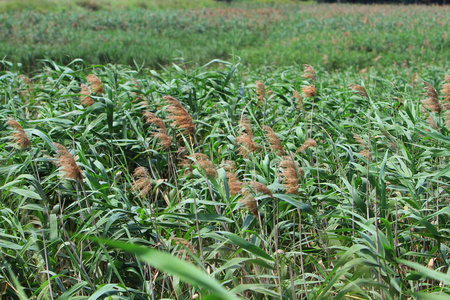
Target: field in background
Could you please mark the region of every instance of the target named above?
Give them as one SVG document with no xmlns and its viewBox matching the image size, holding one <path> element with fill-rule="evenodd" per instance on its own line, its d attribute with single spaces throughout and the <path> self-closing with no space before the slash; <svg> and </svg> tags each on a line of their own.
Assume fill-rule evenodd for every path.
<svg viewBox="0 0 450 300">
<path fill-rule="evenodd" d="M 437 64 L 441 66 L 449 61 L 450 53 L 450 39 L 447 34 L 450 23 L 450 7 L 408 6 L 314 5 L 293 4 L 277 5 L 257 5 L 251 4 L 209 9 L 174 10 L 154 12 L 150 10 L 72 11 L 41 14 L 31 11 L 4 13 L 0 15 L 0 55 L 10 61 L 22 63 L 24 71 L 30 71 L 38 66 L 40 59 L 47 58 L 65 64 L 76 58 L 82 58 L 87 64 L 102 64 L 113 63 L 129 65 L 141 64 L 158 69 L 174 62 L 192 67 L 217 58 L 233 61 L 241 59 L 243 64 L 252 68 L 262 66 L 286 66 L 306 63 L 323 66 L 327 69 L 346 68 L 350 67 L 360 69 L 372 66 L 385 67 L 395 65 Z"/>
</svg>

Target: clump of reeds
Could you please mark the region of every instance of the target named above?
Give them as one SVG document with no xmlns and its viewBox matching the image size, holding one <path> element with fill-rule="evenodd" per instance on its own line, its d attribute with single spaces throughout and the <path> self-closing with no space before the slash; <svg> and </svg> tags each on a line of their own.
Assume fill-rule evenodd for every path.
<svg viewBox="0 0 450 300">
<path fill-rule="evenodd" d="M 423 105 L 434 113 L 436 114 L 440 114 L 442 112 L 443 108 L 438 98 L 438 95 L 436 90 L 430 83 L 426 82 L 424 82 L 426 91 L 426 96 L 427 94 L 428 98 L 424 100 L 422 100 Z"/>
<path fill-rule="evenodd" d="M 263 126 L 263 128 L 266 132 L 266 136 L 268 140 L 271 147 L 272 151 L 281 155 L 284 155 L 285 153 L 284 148 L 279 137 L 276 134 L 272 128 L 268 126 Z"/>
<path fill-rule="evenodd" d="M 314 97 L 317 95 L 317 91 L 315 85 L 313 84 L 307 86 L 302 88 L 302 90 L 305 95 L 305 97 L 313 98 Z"/>
<path fill-rule="evenodd" d="M 81 104 L 84 106 L 90 106 L 94 104 L 96 102 L 89 96 L 91 95 L 91 91 L 89 87 L 85 84 L 81 84 L 81 89 L 80 94 L 82 94 L 82 96 L 80 96 Z"/>
<path fill-rule="evenodd" d="M 155 115 L 156 114 L 147 111 L 143 113 L 146 120 L 146 124 L 150 123 L 154 124 L 159 128 L 158 131 L 153 133 L 153 136 L 159 140 L 161 145 L 164 149 L 169 149 L 172 142 L 172 137 L 168 136 L 166 126 L 163 120 Z"/>
<path fill-rule="evenodd" d="M 314 69 L 311 65 L 305 64 L 304 67 L 304 72 L 302 76 L 304 78 L 311 79 L 314 83 L 316 79 L 316 73 Z"/>
<path fill-rule="evenodd" d="M 198 166 L 202 168 L 207 176 L 215 178 L 217 175 L 214 164 L 211 162 L 208 156 L 202 153 L 195 153 L 192 155 L 195 160 L 196 160 Z"/>
<path fill-rule="evenodd" d="M 88 81 L 94 93 L 98 94 L 102 94 L 104 93 L 104 89 L 103 84 L 99 78 L 95 75 L 93 74 L 89 74 L 87 77 L 87 81 Z"/>
<path fill-rule="evenodd" d="M 367 90 L 363 86 L 355 84 L 351 84 L 350 87 L 359 95 L 363 97 L 369 98 L 368 97 L 368 95 Z"/>
<path fill-rule="evenodd" d="M 293 161 L 293 159 L 289 156 L 285 156 L 283 160 L 279 164 L 281 170 L 280 175 L 285 187 L 288 194 L 293 194 L 298 195 L 299 179 L 299 175 L 302 175 L 302 171 L 299 166 L 298 162 Z"/>
<path fill-rule="evenodd" d="M 169 119 L 171 119 L 176 127 L 183 132 L 187 134 L 195 134 L 195 125 L 193 122 L 192 118 L 189 113 L 182 105 L 178 100 L 171 96 L 164 96 L 163 98 L 169 105 L 168 109 L 169 115 Z"/>
<path fill-rule="evenodd" d="M 235 174 L 236 166 L 235 168 L 235 163 L 232 161 L 227 161 L 225 167 L 228 184 L 230 194 L 235 195 L 242 193 L 242 182 L 237 178 L 239 177 Z"/>
<path fill-rule="evenodd" d="M 302 96 L 297 92 L 299 91 L 294 91 L 293 96 L 297 101 L 297 105 L 299 110 L 303 111 L 304 109 L 304 104 Z"/>
<path fill-rule="evenodd" d="M 67 149 L 67 148 L 62 145 L 58 143 L 54 142 L 53 145 L 55 145 L 57 149 L 57 164 L 62 170 L 64 174 L 63 174 L 62 178 L 70 179 L 75 180 L 81 182 L 83 179 L 82 171 L 76 162 L 74 158 Z"/>
<path fill-rule="evenodd" d="M 134 182 L 133 187 L 136 192 L 138 192 L 138 196 L 144 198 L 148 197 L 151 194 L 152 190 L 152 181 L 149 173 L 147 168 L 142 166 L 135 169 L 133 175 L 135 181 Z"/>
<path fill-rule="evenodd" d="M 316 148 L 317 146 L 317 142 L 313 139 L 307 139 L 304 143 L 299 149 L 300 152 L 304 152 L 305 151 L 309 148 L 312 147 Z"/>
<path fill-rule="evenodd" d="M 16 144 L 19 148 L 23 150 L 24 149 L 31 146 L 31 142 L 21 125 L 15 120 L 13 118 L 9 118 L 7 119 L 6 124 L 16 129 L 16 132 L 12 133 L 10 137 L 10 140 Z"/>
<path fill-rule="evenodd" d="M 240 155 L 244 156 L 248 156 L 250 152 L 251 153 L 255 153 L 259 148 L 258 145 L 254 142 L 254 138 L 252 130 L 250 121 L 246 118 L 242 118 L 240 123 L 244 128 L 244 132 L 236 138 L 236 143 L 240 145 L 238 150 Z"/>
<path fill-rule="evenodd" d="M 257 81 L 256 84 L 257 88 L 258 104 L 259 105 L 263 103 L 264 103 L 265 97 L 265 86 L 263 82 L 261 81 Z"/>
</svg>

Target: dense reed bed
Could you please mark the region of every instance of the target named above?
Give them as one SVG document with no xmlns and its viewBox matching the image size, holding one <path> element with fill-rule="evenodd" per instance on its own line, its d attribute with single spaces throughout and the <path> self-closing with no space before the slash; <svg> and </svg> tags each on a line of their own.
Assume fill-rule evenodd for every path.
<svg viewBox="0 0 450 300">
<path fill-rule="evenodd" d="M 18 72 L 15 65 L 5 62 L 0 77 L 0 116 L 1 120 L 0 169 L 0 289 L 3 299 L 95 299 L 106 297 L 117 299 L 233 299 L 237 297 L 251 299 L 405 299 L 409 298 L 442 299 L 449 293 L 449 161 L 450 93 L 448 68 L 374 68 L 358 72 L 331 72 L 312 66 L 286 68 L 271 72 L 263 70 L 246 71 L 238 65 L 217 60 L 188 72 L 175 65 L 165 71 L 109 65 L 89 67 L 80 59 L 65 67 L 48 60 L 30 78 Z"/>
</svg>

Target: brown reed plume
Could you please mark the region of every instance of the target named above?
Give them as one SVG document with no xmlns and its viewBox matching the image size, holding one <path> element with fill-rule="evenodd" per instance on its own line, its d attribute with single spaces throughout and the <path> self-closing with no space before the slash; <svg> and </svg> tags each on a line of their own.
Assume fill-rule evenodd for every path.
<svg viewBox="0 0 450 300">
<path fill-rule="evenodd" d="M 99 94 L 103 94 L 104 92 L 104 88 L 103 84 L 99 78 L 95 75 L 93 74 L 89 74 L 87 77 L 87 81 L 88 81 L 94 93 Z"/>
<path fill-rule="evenodd" d="M 258 217 L 259 217 L 258 207 L 258 203 L 257 201 L 249 191 L 247 190 L 245 193 L 244 197 L 240 200 L 238 201 L 242 202 L 245 207 L 253 214 Z"/>
<path fill-rule="evenodd" d="M 281 169 L 280 176 L 286 188 L 286 192 L 289 194 L 293 194 L 298 195 L 299 179 L 299 175 L 303 175 L 303 173 L 299 166 L 298 162 L 294 162 L 290 156 L 285 156 L 283 160 L 281 161 L 279 165 Z"/>
<path fill-rule="evenodd" d="M 272 193 L 270 189 L 265 185 L 261 183 L 256 181 L 252 181 L 251 183 L 250 181 L 250 186 L 252 187 L 255 192 L 264 194 L 268 195 L 272 198 L 274 198 Z"/>
<path fill-rule="evenodd" d="M 22 127 L 17 121 L 12 118 L 8 118 L 6 122 L 6 124 L 16 129 L 16 132 L 12 133 L 9 139 L 13 142 L 22 150 L 26 148 L 31 146 L 31 142 Z"/>
<path fill-rule="evenodd" d="M 215 178 L 216 176 L 217 178 L 217 172 L 216 172 L 214 164 L 211 162 L 208 156 L 202 153 L 195 153 L 192 155 L 195 160 L 196 160 L 198 166 L 200 166 L 204 171 L 207 176 Z"/>
<path fill-rule="evenodd" d="M 313 147 L 317 147 L 317 142 L 313 139 L 307 139 L 303 145 L 299 148 L 299 151 L 302 152 L 306 151 L 308 148 Z"/>
<path fill-rule="evenodd" d="M 316 79 L 316 73 L 313 67 L 310 65 L 305 64 L 304 67 L 304 72 L 302 76 L 304 78 L 311 79 L 314 83 Z"/>
<path fill-rule="evenodd" d="M 250 121 L 248 118 L 242 118 L 240 122 L 240 125 L 244 127 L 244 131 L 241 135 L 236 138 L 236 143 L 241 146 L 239 146 L 238 150 L 240 155 L 247 157 L 249 153 L 253 153 L 257 152 L 259 148 L 257 144 L 254 142 L 254 138 Z"/>
<path fill-rule="evenodd" d="M 309 97 L 311 98 L 316 96 L 317 95 L 317 91 L 315 87 L 316 86 L 312 84 L 302 88 L 302 90 L 305 95 L 305 97 Z"/>
<path fill-rule="evenodd" d="M 304 104 L 303 99 L 299 93 L 297 92 L 299 91 L 294 91 L 293 96 L 296 100 L 297 98 L 297 105 L 299 110 L 303 111 L 304 109 Z"/>
<path fill-rule="evenodd" d="M 151 194 L 152 190 L 152 181 L 149 173 L 147 168 L 142 166 L 135 169 L 133 175 L 135 182 L 133 183 L 133 187 L 136 192 L 138 192 L 138 196 L 144 198 L 148 197 Z"/>
<path fill-rule="evenodd" d="M 225 166 L 224 168 L 226 171 L 226 173 L 230 194 L 235 195 L 242 193 L 242 183 L 238 178 L 238 177 L 235 173 L 236 169 L 235 164 L 233 161 L 227 161 Z"/>
<path fill-rule="evenodd" d="M 281 141 L 272 128 L 268 126 L 263 126 L 263 128 L 266 132 L 266 136 L 271 146 L 272 151 L 281 155 L 284 155 L 285 153 L 284 148 L 281 142 Z"/>
<path fill-rule="evenodd" d="M 444 96 L 445 97 L 443 101 L 448 102 L 450 102 L 450 75 L 447 75 L 446 73 L 444 81 L 448 83 L 443 84 L 443 88 L 441 92 Z M 449 108 L 446 109 L 449 110 Z"/>
<path fill-rule="evenodd" d="M 257 81 L 256 84 L 257 88 L 258 104 L 259 105 L 263 103 L 264 103 L 265 95 L 265 86 L 263 82 L 261 81 Z"/>
<path fill-rule="evenodd" d="M 168 109 L 169 115 L 169 119 L 171 119 L 176 127 L 180 130 L 186 134 L 195 134 L 195 125 L 193 122 L 192 118 L 186 109 L 182 105 L 178 100 L 171 96 L 164 96 L 163 98 L 169 105 Z"/>
<path fill-rule="evenodd" d="M 365 147 L 367 146 L 367 144 L 360 136 L 355 133 L 354 132 L 353 136 L 356 142 L 361 145 Z"/>
<path fill-rule="evenodd" d="M 359 152 L 359 154 L 367 158 L 368 161 L 371 161 L 372 159 L 371 151 L 370 150 L 366 148 L 366 149 L 363 150 Z"/>
<path fill-rule="evenodd" d="M 368 95 L 367 90 L 363 86 L 355 84 L 351 84 L 350 87 L 359 95 L 363 97 L 369 98 L 368 97 Z"/>
<path fill-rule="evenodd" d="M 90 106 L 94 104 L 95 102 L 90 96 L 91 92 L 89 87 L 87 85 L 83 84 L 81 84 L 81 89 L 80 94 L 82 94 L 82 96 L 80 96 L 81 104 L 84 106 Z"/>
<path fill-rule="evenodd" d="M 437 91 L 435 89 L 430 83 L 424 81 L 426 92 L 427 90 L 426 94 L 429 98 L 422 100 L 423 105 L 434 113 L 439 114 L 441 113 L 443 109 L 438 97 Z"/>
<path fill-rule="evenodd" d="M 164 149 L 169 149 L 171 145 L 172 141 L 172 137 L 171 137 L 167 135 L 166 126 L 163 120 L 155 115 L 155 114 L 148 111 L 144 112 L 145 113 L 143 114 L 146 119 L 146 124 L 150 123 L 154 124 L 159 127 L 159 132 L 155 132 L 154 131 L 153 136 L 159 140 L 161 145 Z"/>
<path fill-rule="evenodd" d="M 62 169 L 63 173 L 62 179 L 63 178 L 75 180 L 81 182 L 83 179 L 82 171 L 76 162 L 74 158 L 67 149 L 67 148 L 62 145 L 58 143 L 54 142 L 53 144 L 57 149 L 57 165 Z"/>
</svg>

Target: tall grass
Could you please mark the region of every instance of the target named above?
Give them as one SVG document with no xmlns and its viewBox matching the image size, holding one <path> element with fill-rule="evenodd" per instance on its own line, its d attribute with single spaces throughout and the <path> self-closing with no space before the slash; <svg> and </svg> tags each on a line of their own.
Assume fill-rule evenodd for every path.
<svg viewBox="0 0 450 300">
<path fill-rule="evenodd" d="M 445 68 L 396 68 L 370 69 L 365 72 L 327 72 L 324 68 L 292 67 L 272 72 L 244 71 L 237 65 L 218 60 L 189 71 L 175 65 L 165 71 L 109 65 L 88 67 L 81 59 L 66 66 L 47 60 L 31 79 L 19 73 L 14 64 L 5 62 L 0 78 L 2 131 L 0 179 L 0 232 L 1 256 L 0 289 L 6 299 L 27 298 L 49 299 L 114 297 L 140 299 L 231 299 L 235 298 L 338 299 L 387 299 L 426 298 L 449 293 L 449 172 L 448 83 Z M 425 100 L 431 86 L 443 110 L 437 113 Z M 82 106 L 83 97 L 93 98 L 92 106 Z M 88 88 L 89 94 L 82 93 L 82 84 Z"/>
</svg>

